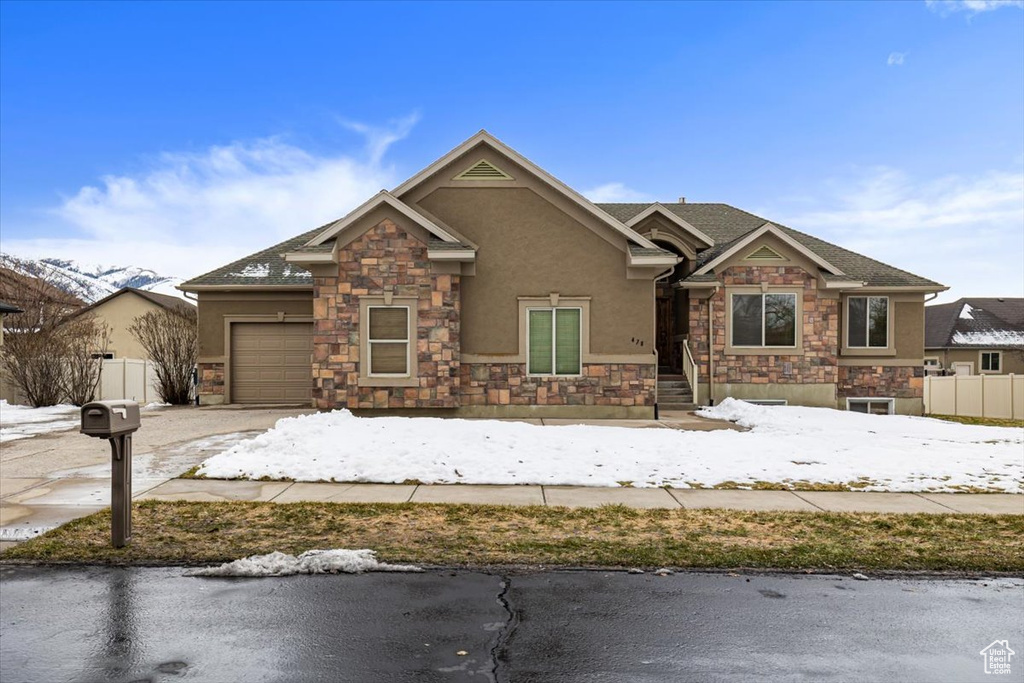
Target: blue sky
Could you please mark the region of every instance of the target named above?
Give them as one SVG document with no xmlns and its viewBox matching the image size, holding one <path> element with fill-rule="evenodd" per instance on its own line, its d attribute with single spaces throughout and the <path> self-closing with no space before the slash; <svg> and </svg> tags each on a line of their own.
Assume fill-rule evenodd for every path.
<svg viewBox="0 0 1024 683">
<path fill-rule="evenodd" d="M 721 200 L 953 286 L 949 295 L 1024 295 L 1024 2 L 968 2 L 478 4 L 0 3 L 0 234 L 3 250 L 24 256 L 55 256 L 151 268 L 186 278 L 339 216 L 382 187 L 392 187 L 483 127 L 571 185 L 599 200 Z"/>
</svg>

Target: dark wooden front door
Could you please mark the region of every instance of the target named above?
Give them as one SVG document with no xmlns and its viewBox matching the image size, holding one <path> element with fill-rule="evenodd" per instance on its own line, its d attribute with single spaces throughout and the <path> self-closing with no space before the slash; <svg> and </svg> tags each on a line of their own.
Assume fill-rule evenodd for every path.
<svg viewBox="0 0 1024 683">
<path fill-rule="evenodd" d="M 656 347 L 658 354 L 660 367 L 669 367 L 674 371 L 678 371 L 680 364 L 675 357 L 677 345 L 673 342 L 674 334 L 674 313 L 673 298 L 671 294 L 667 296 L 658 296 L 656 300 Z"/>
</svg>

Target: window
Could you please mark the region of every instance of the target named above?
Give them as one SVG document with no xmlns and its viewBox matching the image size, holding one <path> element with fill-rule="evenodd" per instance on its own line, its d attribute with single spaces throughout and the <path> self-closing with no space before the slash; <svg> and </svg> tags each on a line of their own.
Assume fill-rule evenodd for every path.
<svg viewBox="0 0 1024 683">
<path fill-rule="evenodd" d="M 888 348 L 888 297 L 857 296 L 847 298 L 847 346 L 853 348 Z"/>
<path fill-rule="evenodd" d="M 409 372 L 409 308 L 404 306 L 398 307 L 382 307 L 372 306 L 368 308 L 369 315 L 368 334 L 369 372 L 370 376 L 407 376 Z"/>
<path fill-rule="evenodd" d="M 981 352 L 981 357 L 980 368 L 982 372 L 1001 372 L 1001 351 L 990 351 L 988 352 Z"/>
<path fill-rule="evenodd" d="M 924 357 L 924 365 L 927 367 L 940 367 L 939 359 L 936 357 Z"/>
<path fill-rule="evenodd" d="M 788 400 L 784 399 L 741 399 L 744 401 L 755 405 L 768 406 L 788 406 Z"/>
<path fill-rule="evenodd" d="M 765 293 L 761 294 L 732 294 L 732 345 L 747 347 L 794 347 L 796 343 L 796 325 L 797 295 L 788 293 Z"/>
<path fill-rule="evenodd" d="M 529 308 L 528 313 L 528 375 L 581 375 L 581 308 Z"/>
<path fill-rule="evenodd" d="M 894 400 L 890 398 L 872 398 L 870 399 L 847 399 L 847 408 L 849 411 L 877 415 L 888 415 L 893 413 Z"/>
<path fill-rule="evenodd" d="M 115 355 L 111 352 L 97 352 L 90 354 L 92 359 L 113 359 Z"/>
</svg>

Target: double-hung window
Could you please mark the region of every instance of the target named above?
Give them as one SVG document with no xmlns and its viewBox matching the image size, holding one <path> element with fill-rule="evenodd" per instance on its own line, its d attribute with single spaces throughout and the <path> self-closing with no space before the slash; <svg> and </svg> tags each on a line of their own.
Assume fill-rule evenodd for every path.
<svg viewBox="0 0 1024 683">
<path fill-rule="evenodd" d="M 889 301 L 888 297 L 863 296 L 852 296 L 847 299 L 848 318 L 847 323 L 847 346 L 851 348 L 888 348 L 888 331 Z"/>
<path fill-rule="evenodd" d="M 795 347 L 797 336 L 797 295 L 792 293 L 761 293 L 757 294 L 732 294 L 732 347 Z"/>
<path fill-rule="evenodd" d="M 409 327 L 409 308 L 404 306 L 385 307 L 371 306 L 368 309 L 368 334 L 369 372 L 370 376 L 387 377 L 404 377 L 409 375 L 409 354 L 410 350 Z"/>
<path fill-rule="evenodd" d="M 980 369 L 984 372 L 1000 372 L 1001 366 L 1001 352 L 997 351 L 985 351 L 980 353 Z"/>
<path fill-rule="evenodd" d="M 557 308 L 528 308 L 528 375 L 563 375 L 572 376 L 581 374 L 581 326 L 582 312 L 580 308 L 561 307 Z"/>
</svg>

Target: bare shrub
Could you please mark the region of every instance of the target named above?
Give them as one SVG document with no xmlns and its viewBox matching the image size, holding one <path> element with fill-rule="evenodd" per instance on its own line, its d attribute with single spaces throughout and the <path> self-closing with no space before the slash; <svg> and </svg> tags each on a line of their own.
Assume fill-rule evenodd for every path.
<svg viewBox="0 0 1024 683">
<path fill-rule="evenodd" d="M 191 404 L 193 371 L 198 358 L 197 314 L 195 309 L 181 307 L 149 312 L 134 319 L 128 330 L 140 343 L 156 366 L 158 392 L 164 402 L 176 405 Z"/>
<path fill-rule="evenodd" d="M 63 345 L 64 372 L 63 379 L 63 398 L 71 404 L 80 406 L 93 400 L 100 382 L 104 354 L 109 346 L 110 336 L 110 329 L 90 314 L 84 314 L 65 322 L 60 329 L 60 334 Z"/>
</svg>

